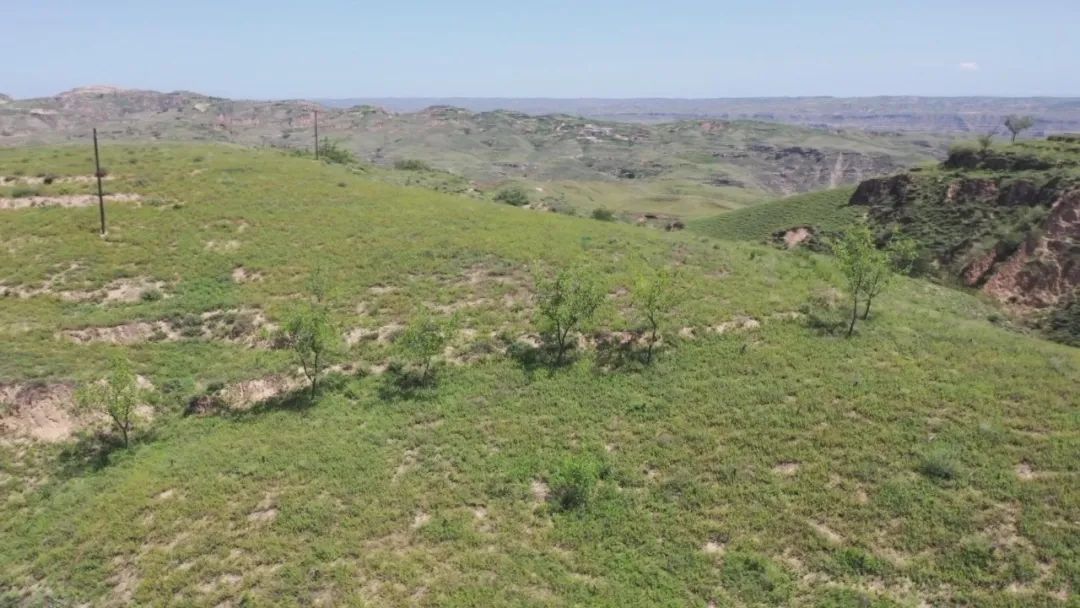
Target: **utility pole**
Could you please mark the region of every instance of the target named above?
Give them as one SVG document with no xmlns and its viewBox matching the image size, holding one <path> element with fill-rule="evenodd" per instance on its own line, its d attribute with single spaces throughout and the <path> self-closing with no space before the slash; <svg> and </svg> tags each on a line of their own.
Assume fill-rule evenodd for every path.
<svg viewBox="0 0 1080 608">
<path fill-rule="evenodd" d="M 319 149 L 318 126 L 318 113 L 317 108 L 314 112 L 314 129 L 315 151 L 315 159 L 318 160 L 319 158 Z"/>
<path fill-rule="evenodd" d="M 96 127 L 93 130 L 94 155 L 95 161 L 95 174 L 97 182 L 97 186 L 99 202 L 100 220 L 100 236 L 105 237 L 107 232 L 106 227 L 106 217 L 103 197 L 102 178 L 103 176 L 100 165 L 98 143 Z"/>
</svg>

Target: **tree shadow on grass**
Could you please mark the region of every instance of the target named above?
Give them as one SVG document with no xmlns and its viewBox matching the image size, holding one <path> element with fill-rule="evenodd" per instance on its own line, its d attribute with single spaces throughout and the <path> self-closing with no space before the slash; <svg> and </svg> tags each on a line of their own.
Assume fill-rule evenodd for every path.
<svg viewBox="0 0 1080 608">
<path fill-rule="evenodd" d="M 595 369 L 599 372 L 632 371 L 643 371 L 655 358 L 657 351 L 653 350 L 651 360 L 647 348 L 638 343 L 636 336 L 632 339 L 626 339 L 617 335 L 597 336 L 595 347 Z"/>
<path fill-rule="evenodd" d="M 151 427 L 144 429 L 136 429 L 130 437 L 129 445 L 125 447 L 121 438 L 117 433 L 101 430 L 82 433 L 72 442 L 63 446 L 57 457 L 57 476 L 63 478 L 73 478 L 89 472 L 101 470 L 109 466 L 114 460 L 113 456 L 135 449 L 140 445 L 153 442 L 157 436 L 156 431 Z"/>
<path fill-rule="evenodd" d="M 184 412 L 184 416 L 205 416 L 214 415 L 230 419 L 237 420 L 258 416 L 275 411 L 289 411 L 301 413 L 305 412 L 318 403 L 320 396 L 330 392 L 343 390 L 349 379 L 347 375 L 335 372 L 320 379 L 313 395 L 309 384 L 302 385 L 257 402 L 248 407 L 240 409 L 229 406 L 222 398 L 219 390 L 213 390 L 196 396 L 189 400 Z"/>
<path fill-rule="evenodd" d="M 806 326 L 815 333 L 821 336 L 846 336 L 849 319 L 841 319 L 833 315 L 823 314 L 819 312 L 811 311 L 806 314 Z"/>
<path fill-rule="evenodd" d="M 437 385 L 439 369 L 433 366 L 426 375 L 419 370 L 397 363 L 391 363 L 383 375 L 377 391 L 379 398 L 384 401 L 423 401 L 431 398 Z"/>
<path fill-rule="evenodd" d="M 531 381 L 538 371 L 546 371 L 548 376 L 552 378 L 558 369 L 571 365 L 579 357 L 579 352 L 573 348 L 568 348 L 564 353 L 561 362 L 558 358 L 557 348 L 547 343 L 536 345 L 518 340 L 507 347 L 507 355 L 520 367 L 527 377 Z"/>
</svg>

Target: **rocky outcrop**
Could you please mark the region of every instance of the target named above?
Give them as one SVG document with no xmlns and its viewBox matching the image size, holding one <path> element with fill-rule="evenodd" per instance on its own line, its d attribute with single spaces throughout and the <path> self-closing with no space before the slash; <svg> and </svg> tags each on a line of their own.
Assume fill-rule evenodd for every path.
<svg viewBox="0 0 1080 608">
<path fill-rule="evenodd" d="M 1058 138 L 1050 155 L 1046 147 L 1015 145 L 1004 151 L 979 152 L 955 151 L 940 171 L 918 171 L 862 182 L 850 200 L 850 204 L 868 207 L 867 215 L 883 238 L 896 231 L 916 238 L 937 268 L 1034 319 L 1073 304 L 1080 285 L 1080 182 L 1074 170 L 1080 163 L 1080 147 L 1067 138 Z M 1000 163 L 1010 168 L 988 176 L 983 170 Z"/>
<path fill-rule="evenodd" d="M 1021 247 L 1009 257 L 976 279 L 983 284 L 983 291 L 1000 300 L 1027 307 L 1041 308 L 1055 306 L 1072 293 L 1080 284 L 1080 188 L 1063 195 L 1055 201 L 1042 228 L 1027 238 Z"/>
</svg>

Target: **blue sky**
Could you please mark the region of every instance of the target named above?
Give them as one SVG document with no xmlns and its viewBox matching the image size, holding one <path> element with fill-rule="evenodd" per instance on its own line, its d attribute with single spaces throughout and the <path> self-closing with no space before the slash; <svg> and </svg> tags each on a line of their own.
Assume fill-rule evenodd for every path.
<svg viewBox="0 0 1080 608">
<path fill-rule="evenodd" d="M 231 97 L 264 98 L 392 96 L 551 97 L 707 97 L 820 95 L 1037 95 L 1080 96 L 1080 1 L 850 0 L 729 2 L 668 0 L 395 2 L 240 0 L 158 2 L 145 0 L 12 0 L 4 10 L 4 33 L 0 40 L 0 92 L 19 97 L 50 95 L 79 85 L 102 84 L 163 90 L 184 89 Z"/>
</svg>

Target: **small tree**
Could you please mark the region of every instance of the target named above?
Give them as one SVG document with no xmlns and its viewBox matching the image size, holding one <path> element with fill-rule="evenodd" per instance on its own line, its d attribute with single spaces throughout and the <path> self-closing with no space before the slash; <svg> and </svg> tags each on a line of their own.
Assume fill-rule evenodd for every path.
<svg viewBox="0 0 1080 608">
<path fill-rule="evenodd" d="M 1011 134 L 1011 142 L 1014 143 L 1019 133 L 1032 127 L 1034 123 L 1034 118 L 1030 116 L 1010 115 L 1005 119 L 1004 124 Z"/>
<path fill-rule="evenodd" d="M 981 152 L 986 153 L 992 145 L 995 134 L 994 130 L 980 135 L 976 138 Z"/>
<path fill-rule="evenodd" d="M 562 364 L 568 345 L 569 333 L 587 322 L 593 317 L 603 301 L 604 296 L 595 279 L 591 274 L 580 268 L 560 270 L 554 277 L 548 278 L 540 277 L 536 278 L 537 306 L 542 331 L 553 340 L 556 351 L 555 365 Z"/>
<path fill-rule="evenodd" d="M 645 323 L 648 334 L 647 338 L 646 363 L 651 363 L 654 348 L 661 336 L 662 325 L 676 300 L 676 296 L 674 292 L 675 274 L 666 268 L 661 268 L 652 276 L 639 276 L 632 292 L 632 298 L 635 309 Z"/>
<path fill-rule="evenodd" d="M 398 348 L 409 360 L 421 370 L 419 382 L 423 385 L 428 383 L 434 358 L 442 353 L 452 334 L 453 322 L 440 321 L 425 314 L 415 318 L 397 341 Z"/>
<path fill-rule="evenodd" d="M 846 335 L 850 337 L 853 333 L 859 314 L 860 301 L 863 305 L 861 319 L 868 319 L 873 300 L 885 290 L 893 278 L 894 272 L 908 273 L 918 254 L 915 241 L 903 235 L 895 235 L 886 249 L 878 248 L 870 228 L 864 224 L 858 224 L 846 230 L 841 239 L 833 243 L 833 251 L 847 281 L 852 303 L 851 317 Z"/>
<path fill-rule="evenodd" d="M 77 402 L 81 408 L 89 411 L 102 412 L 108 415 L 114 427 L 120 434 L 125 448 L 128 447 L 135 420 L 135 409 L 139 402 L 141 395 L 137 379 L 128 362 L 124 358 L 116 357 L 110 362 L 110 370 L 106 378 L 82 387 L 77 394 Z"/>
<path fill-rule="evenodd" d="M 337 332 L 333 325 L 325 308 L 316 304 L 310 304 L 297 308 L 288 318 L 283 331 L 284 342 L 295 352 L 301 364 L 305 376 L 309 382 L 310 397 L 314 399 L 317 389 L 317 385 L 326 365 L 326 360 L 333 351 L 338 337 Z"/>
<path fill-rule="evenodd" d="M 340 337 L 331 319 L 328 308 L 325 303 L 328 287 L 324 274 L 320 269 L 316 269 L 309 278 L 308 285 L 311 301 L 294 309 L 286 321 L 282 330 L 282 342 L 295 352 L 301 364 L 305 376 L 309 382 L 311 399 L 316 395 L 318 381 L 325 367 L 328 358 L 337 348 Z"/>
</svg>

